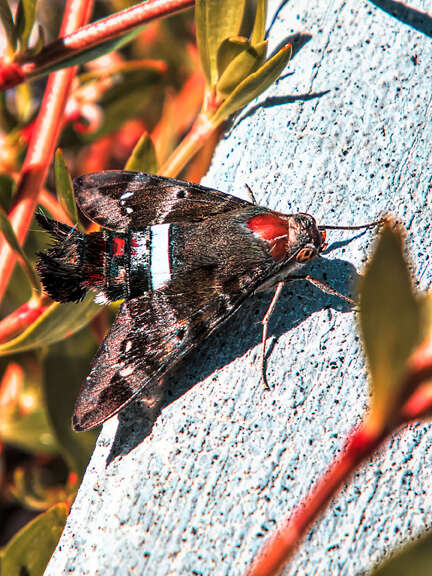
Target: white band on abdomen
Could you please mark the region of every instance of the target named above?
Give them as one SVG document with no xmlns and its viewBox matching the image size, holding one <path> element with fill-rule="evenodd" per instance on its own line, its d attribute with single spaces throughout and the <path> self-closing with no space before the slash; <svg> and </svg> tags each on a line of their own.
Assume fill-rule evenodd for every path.
<svg viewBox="0 0 432 576">
<path fill-rule="evenodd" d="M 151 262 L 150 266 L 152 287 L 154 291 L 166 285 L 171 279 L 170 255 L 169 244 L 169 236 L 170 224 L 161 224 L 157 225 L 151 226 Z"/>
</svg>

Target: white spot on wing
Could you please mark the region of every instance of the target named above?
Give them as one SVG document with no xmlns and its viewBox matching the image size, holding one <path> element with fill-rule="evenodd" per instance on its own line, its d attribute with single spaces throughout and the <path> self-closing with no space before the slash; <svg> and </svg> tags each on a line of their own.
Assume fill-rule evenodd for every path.
<svg viewBox="0 0 432 576">
<path fill-rule="evenodd" d="M 132 365 L 131 365 L 124 368 L 119 371 L 119 375 L 122 377 L 127 377 L 133 374 L 135 367 Z"/>
<path fill-rule="evenodd" d="M 151 227 L 151 267 L 150 265 L 152 286 L 154 290 L 156 290 L 166 285 L 171 279 L 170 259 L 169 248 L 169 236 L 170 224 L 159 224 Z"/>
<path fill-rule="evenodd" d="M 122 194 L 120 198 L 120 200 L 125 200 L 133 196 L 134 194 L 134 192 L 127 192 L 123 194 Z"/>
</svg>

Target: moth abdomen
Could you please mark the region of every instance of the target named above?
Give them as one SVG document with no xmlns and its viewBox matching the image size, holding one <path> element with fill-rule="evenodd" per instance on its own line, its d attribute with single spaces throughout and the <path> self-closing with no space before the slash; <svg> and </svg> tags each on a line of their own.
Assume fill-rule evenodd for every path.
<svg viewBox="0 0 432 576">
<path fill-rule="evenodd" d="M 102 232 L 84 235 L 75 227 L 71 227 L 38 214 L 36 218 L 41 226 L 48 231 L 55 241 L 51 248 L 45 252 L 40 253 L 37 268 L 46 292 L 55 300 L 60 302 L 79 301 L 83 298 L 88 290 L 102 288 L 104 284 L 104 254 L 105 244 Z"/>
</svg>

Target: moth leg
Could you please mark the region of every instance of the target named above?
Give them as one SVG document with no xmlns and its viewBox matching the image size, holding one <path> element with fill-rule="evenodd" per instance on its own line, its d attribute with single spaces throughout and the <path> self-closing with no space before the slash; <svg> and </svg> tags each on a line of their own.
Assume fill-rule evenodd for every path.
<svg viewBox="0 0 432 576">
<path fill-rule="evenodd" d="M 261 360 L 260 364 L 261 370 L 261 378 L 264 385 L 266 389 L 270 390 L 270 386 L 268 384 L 266 374 L 266 343 L 268 332 L 268 324 L 271 316 L 275 308 L 277 302 L 281 294 L 285 282 L 283 281 L 278 282 L 278 283 L 272 299 L 266 313 L 263 318 L 262 323 L 263 328 L 262 333 Z"/>
<path fill-rule="evenodd" d="M 327 284 L 309 275 L 305 275 L 303 276 L 291 276 L 287 278 L 287 281 L 292 280 L 305 280 L 309 282 L 315 286 L 323 292 L 330 295 L 337 296 L 351 305 L 355 307 L 357 306 L 357 302 L 351 298 L 341 293 Z"/>
<path fill-rule="evenodd" d="M 245 186 L 248 192 L 250 199 L 252 203 L 252 204 L 257 205 L 257 203 L 254 195 L 252 190 L 250 186 L 246 183 Z"/>
</svg>

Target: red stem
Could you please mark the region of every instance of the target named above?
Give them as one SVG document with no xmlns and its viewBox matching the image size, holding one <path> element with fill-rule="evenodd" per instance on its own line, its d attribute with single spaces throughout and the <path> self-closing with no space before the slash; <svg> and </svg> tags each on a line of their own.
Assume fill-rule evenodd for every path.
<svg viewBox="0 0 432 576">
<path fill-rule="evenodd" d="M 10 314 L 0 322 L 0 343 L 1 343 L 10 339 L 20 332 L 24 330 L 34 322 L 46 309 L 47 305 L 43 305 L 40 301 L 31 300 L 24 304 Z"/>
<path fill-rule="evenodd" d="M 77 67 L 73 67 L 53 73 L 49 76 L 39 113 L 32 132 L 12 208 L 9 215 L 10 220 L 19 242 L 23 244 L 32 219 L 40 191 L 45 180 L 62 125 L 64 110 L 72 81 L 76 73 Z M 80 27 L 88 18 L 92 0 L 67 0 L 60 34 L 65 35 Z M 0 239 L 0 299 L 4 296 L 16 260 L 16 256 L 4 239 Z"/>
<path fill-rule="evenodd" d="M 35 56 L 24 62 L 16 62 L 9 65 L 4 65 L 0 73 L 0 90 L 12 87 L 27 79 L 37 76 L 52 66 L 106 42 L 122 36 L 128 32 L 154 19 L 171 15 L 194 5 L 194 0 L 149 0 L 78 29 L 74 29 L 60 34 L 60 38 L 47 45 Z"/>
<path fill-rule="evenodd" d="M 246 573 L 247 576 L 275 576 L 279 574 L 294 552 L 300 540 L 306 533 L 311 523 L 315 520 L 337 491 L 363 460 L 373 452 L 384 438 L 382 434 L 377 435 L 371 431 L 369 427 L 365 425 L 351 434 L 345 448 L 339 458 L 331 464 L 328 470 L 320 479 L 318 483 L 296 508 L 294 512 L 270 538 L 263 547 Z"/>
</svg>

